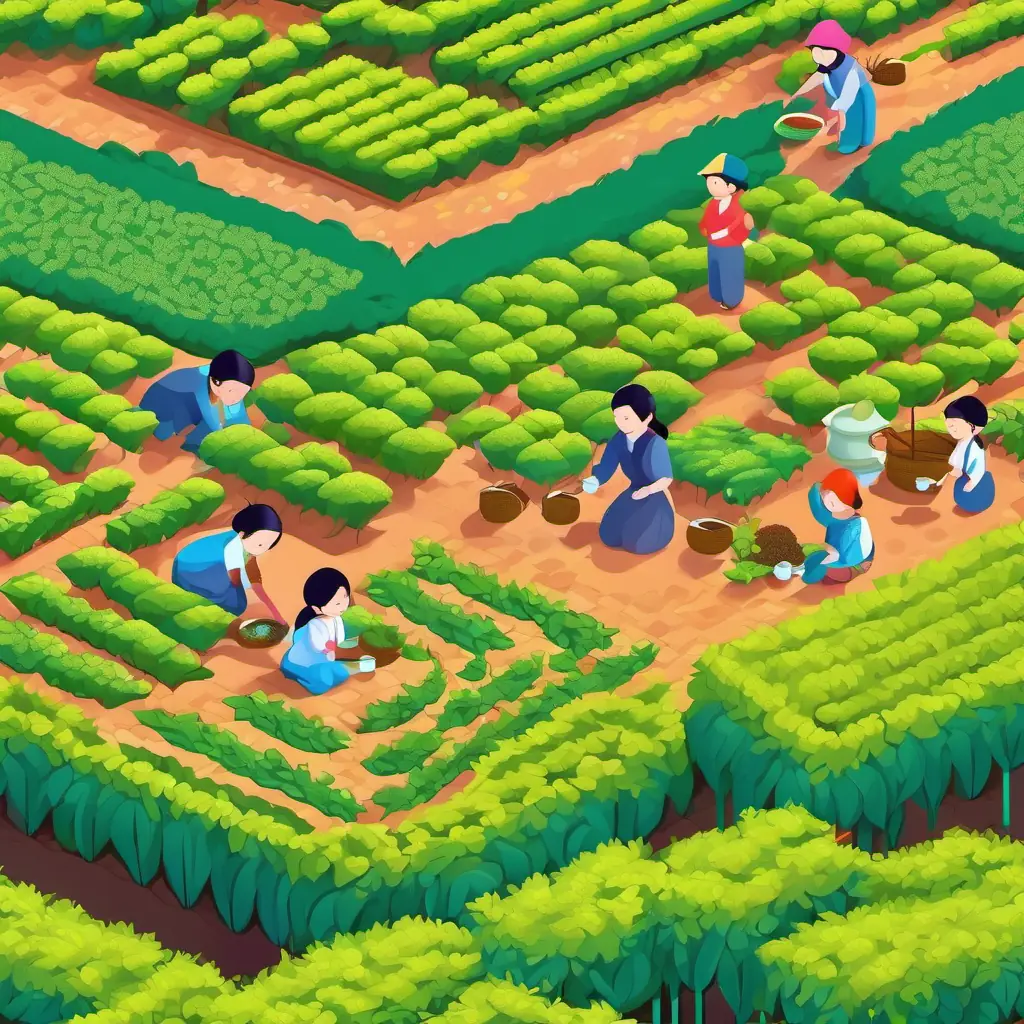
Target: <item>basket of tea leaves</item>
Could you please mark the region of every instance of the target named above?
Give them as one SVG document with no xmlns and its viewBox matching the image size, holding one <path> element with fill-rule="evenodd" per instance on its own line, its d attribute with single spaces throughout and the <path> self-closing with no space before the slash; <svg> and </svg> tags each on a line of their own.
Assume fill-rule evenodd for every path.
<svg viewBox="0 0 1024 1024">
<path fill-rule="evenodd" d="M 235 640 L 241 647 L 249 649 L 265 649 L 275 647 L 283 641 L 289 632 L 288 625 L 269 618 L 257 618 L 243 621 L 239 620 L 232 630 Z"/>
</svg>

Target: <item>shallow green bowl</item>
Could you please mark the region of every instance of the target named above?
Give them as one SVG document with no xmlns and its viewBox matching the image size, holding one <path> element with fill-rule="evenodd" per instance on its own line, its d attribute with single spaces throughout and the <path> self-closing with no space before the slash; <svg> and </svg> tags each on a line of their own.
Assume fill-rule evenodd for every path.
<svg viewBox="0 0 1024 1024">
<path fill-rule="evenodd" d="M 802 113 L 786 113 L 775 122 L 774 129 L 777 134 L 786 139 L 793 141 L 808 141 L 818 135 L 826 127 L 823 119 L 817 115 Z M 811 128 L 798 127 L 791 125 L 789 121 L 796 118 L 815 121 L 815 127 Z"/>
</svg>

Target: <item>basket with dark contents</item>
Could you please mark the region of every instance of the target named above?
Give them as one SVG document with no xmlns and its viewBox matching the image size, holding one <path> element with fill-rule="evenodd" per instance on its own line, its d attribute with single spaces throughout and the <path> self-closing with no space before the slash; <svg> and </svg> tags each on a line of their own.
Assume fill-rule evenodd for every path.
<svg viewBox="0 0 1024 1024">
<path fill-rule="evenodd" d="M 525 509 L 529 503 L 529 498 L 523 490 L 513 483 L 503 483 L 485 488 L 480 492 L 479 505 L 480 512 L 484 520 L 491 523 L 506 523 L 515 520 Z"/>
<path fill-rule="evenodd" d="M 793 531 L 788 527 L 781 525 L 768 525 L 757 530 L 755 543 L 759 549 L 750 555 L 750 560 L 760 565 L 773 567 L 784 562 L 797 566 L 802 565 L 805 560 L 804 551 Z"/>
<path fill-rule="evenodd" d="M 252 649 L 264 649 L 276 646 L 283 641 L 289 631 L 288 625 L 269 618 L 262 618 L 243 621 L 236 621 L 229 633 L 241 647 Z"/>
</svg>

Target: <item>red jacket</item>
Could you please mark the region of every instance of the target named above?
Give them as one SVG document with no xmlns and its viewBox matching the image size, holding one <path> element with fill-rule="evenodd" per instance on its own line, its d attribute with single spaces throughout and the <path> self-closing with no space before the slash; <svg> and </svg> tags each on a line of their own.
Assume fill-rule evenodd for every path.
<svg viewBox="0 0 1024 1024">
<path fill-rule="evenodd" d="M 738 197 L 734 196 L 723 214 L 719 212 L 720 200 L 712 198 L 705 209 L 699 225 L 700 232 L 708 240 L 708 244 L 716 247 L 738 246 L 748 239 L 750 232 L 745 223 L 747 214 L 740 203 Z M 729 231 L 725 237 L 714 239 L 710 237 L 723 229 Z"/>
</svg>

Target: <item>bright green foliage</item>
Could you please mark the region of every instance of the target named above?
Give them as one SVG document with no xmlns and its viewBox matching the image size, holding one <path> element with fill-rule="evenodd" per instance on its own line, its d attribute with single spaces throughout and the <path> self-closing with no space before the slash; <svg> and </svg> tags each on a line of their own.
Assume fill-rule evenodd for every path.
<svg viewBox="0 0 1024 1024">
<path fill-rule="evenodd" d="M 426 479 L 438 472 L 447 458 L 456 448 L 455 442 L 444 432 L 427 427 L 407 427 L 391 435 L 383 446 L 379 454 L 380 463 L 389 470 L 418 479 Z"/>
<path fill-rule="evenodd" d="M 138 720 L 158 733 L 170 744 L 210 758 L 231 772 L 249 778 L 258 785 L 281 791 L 296 800 L 314 807 L 327 816 L 352 821 L 364 809 L 347 790 L 334 788 L 330 776 L 319 776 L 315 781 L 306 769 L 292 767 L 279 751 L 273 748 L 262 751 L 255 751 L 231 732 L 202 721 L 197 714 L 171 714 L 161 709 L 148 709 L 135 712 Z"/>
<path fill-rule="evenodd" d="M 455 691 L 448 698 L 436 719 L 436 727 L 441 733 L 451 728 L 462 727 L 470 724 L 501 702 L 514 703 L 539 680 L 544 668 L 544 655 L 535 654 L 528 658 L 517 660 L 506 670 L 478 688 Z"/>
<path fill-rule="evenodd" d="M 435 658 L 431 671 L 419 684 L 404 684 L 401 693 L 390 699 L 369 704 L 364 711 L 363 718 L 357 730 L 359 734 L 383 731 L 404 724 L 412 719 L 424 709 L 440 700 L 447 688 L 449 678 Z"/>
<path fill-rule="evenodd" d="M 197 655 L 145 621 L 125 619 L 114 610 L 95 610 L 86 599 L 69 596 L 69 585 L 30 573 L 10 578 L 0 586 L 2 593 L 19 611 L 86 643 L 117 657 L 171 687 L 190 681 L 208 678 L 214 674 L 203 667 Z"/>
<path fill-rule="evenodd" d="M 436 752 L 444 741 L 443 731 L 436 728 L 425 732 L 411 731 L 403 733 L 389 746 L 379 744 L 370 755 L 362 761 L 363 766 L 372 774 L 379 776 L 387 776 L 405 774 L 417 767 L 421 766 L 428 757 Z"/>
<path fill-rule="evenodd" d="M 900 404 L 900 391 L 896 386 L 881 378 L 866 373 L 862 373 L 848 378 L 839 384 L 838 393 L 838 401 L 840 405 L 853 404 L 862 400 L 870 400 L 880 414 L 891 420 L 896 417 Z"/>
<path fill-rule="evenodd" d="M 577 382 L 570 377 L 545 368 L 533 372 L 523 379 L 518 386 L 518 397 L 529 407 L 555 411 L 565 402 L 579 392 L 580 388 Z"/>
<path fill-rule="evenodd" d="M 608 650 L 617 631 L 605 626 L 591 616 L 570 610 L 563 601 L 551 601 L 530 584 L 523 586 L 517 583 L 502 584 L 496 575 L 485 573 L 479 566 L 455 562 L 439 544 L 424 539 L 415 542 L 413 574 L 435 585 L 451 585 L 462 595 L 522 621 L 533 621 L 553 644 L 582 657 L 594 650 Z"/>
<path fill-rule="evenodd" d="M 13 438 L 19 445 L 42 455 L 54 467 L 66 473 L 76 473 L 85 469 L 95 453 L 93 446 L 96 440 L 95 433 L 89 428 L 80 424 L 62 425 L 58 417 L 51 413 L 43 411 L 34 411 L 21 399 L 12 394 L 0 394 L 0 435 Z"/>
<path fill-rule="evenodd" d="M 458 606 L 436 598 L 424 592 L 410 573 L 384 570 L 368 577 L 364 588 L 367 596 L 383 607 L 395 607 L 410 621 L 426 627 L 442 639 L 475 654 L 481 654 L 491 650 L 507 650 L 515 645 L 492 620 L 474 613 L 467 613 Z"/>
<path fill-rule="evenodd" d="M 617 348 L 603 349 L 581 346 L 564 356 L 560 363 L 567 375 L 575 380 L 583 390 L 596 390 L 613 391 L 631 381 L 642 368 L 643 362 L 641 357 Z"/>
<path fill-rule="evenodd" d="M 342 733 L 317 718 L 309 718 L 298 708 L 286 705 L 284 701 L 271 699 L 261 690 L 249 694 L 227 697 L 224 703 L 235 710 L 235 720 L 249 722 L 260 731 L 297 749 L 313 753 L 332 753 L 347 747 L 350 740 Z"/>
<path fill-rule="evenodd" d="M 0 661 L 16 672 L 27 674 L 37 672 L 52 686 L 79 697 L 95 699 L 105 707 L 112 708 L 147 695 L 153 690 L 150 684 L 133 676 L 116 662 L 92 653 L 74 655 L 57 636 L 39 632 L 24 622 L 0 620 Z"/>
<path fill-rule="evenodd" d="M 745 505 L 767 493 L 779 480 L 787 480 L 811 458 L 810 452 L 801 442 L 789 435 L 776 435 L 754 431 L 727 417 L 716 417 L 704 421 L 684 434 L 669 434 L 668 445 L 675 479 L 693 484 L 711 494 L 721 493 L 728 503 Z"/>
<path fill-rule="evenodd" d="M 444 370 L 435 376 L 424 386 L 424 390 L 436 407 L 450 413 L 461 412 L 478 399 L 483 392 L 482 386 L 471 377 L 452 370 Z"/>
<path fill-rule="evenodd" d="M 778 349 L 801 335 L 806 330 L 799 315 L 786 307 L 772 301 L 768 301 L 741 315 L 740 320 L 741 329 L 757 342 L 760 342 L 773 349 Z"/>
<path fill-rule="evenodd" d="M 445 421 L 445 428 L 449 436 L 460 446 L 470 446 L 479 441 L 491 432 L 508 425 L 511 421 L 511 417 L 503 411 L 489 406 L 478 406 L 470 409 L 459 415 L 451 417 Z"/>
<path fill-rule="evenodd" d="M 472 985 L 463 992 L 457 1001 L 450 1004 L 442 1014 L 429 1018 L 427 1024 L 497 1024 L 501 1022 L 529 1022 L 533 1024 L 614 1024 L 621 1020 L 617 1012 L 605 1003 L 595 1004 L 586 1009 L 581 1009 L 557 1000 L 552 1002 L 524 986 L 518 986 L 510 982 L 489 979 Z"/>
<path fill-rule="evenodd" d="M 89 547 L 58 559 L 57 566 L 77 588 L 84 589 L 99 587 L 109 599 L 126 607 L 133 617 L 149 622 L 166 635 L 198 651 L 205 651 L 224 636 L 234 617 L 203 598 L 183 590 L 140 567 L 132 558 L 108 548 Z"/>
<path fill-rule="evenodd" d="M 877 376 L 895 386 L 900 391 L 900 405 L 906 408 L 928 405 L 937 399 L 945 387 L 945 375 L 939 367 L 927 362 L 912 364 L 890 362 L 882 365 L 875 372 Z"/>
<path fill-rule="evenodd" d="M 214 481 L 198 477 L 186 481 L 174 488 L 160 492 L 150 501 L 109 521 L 106 526 L 107 543 L 128 554 L 141 547 L 153 545 L 168 539 L 181 530 L 205 522 L 223 503 L 225 496 L 224 488 Z"/>
<path fill-rule="evenodd" d="M 808 350 L 808 360 L 812 368 L 827 378 L 835 382 L 841 382 L 871 367 L 878 359 L 878 355 L 872 344 L 858 337 L 829 337 L 813 344 Z"/>
</svg>

